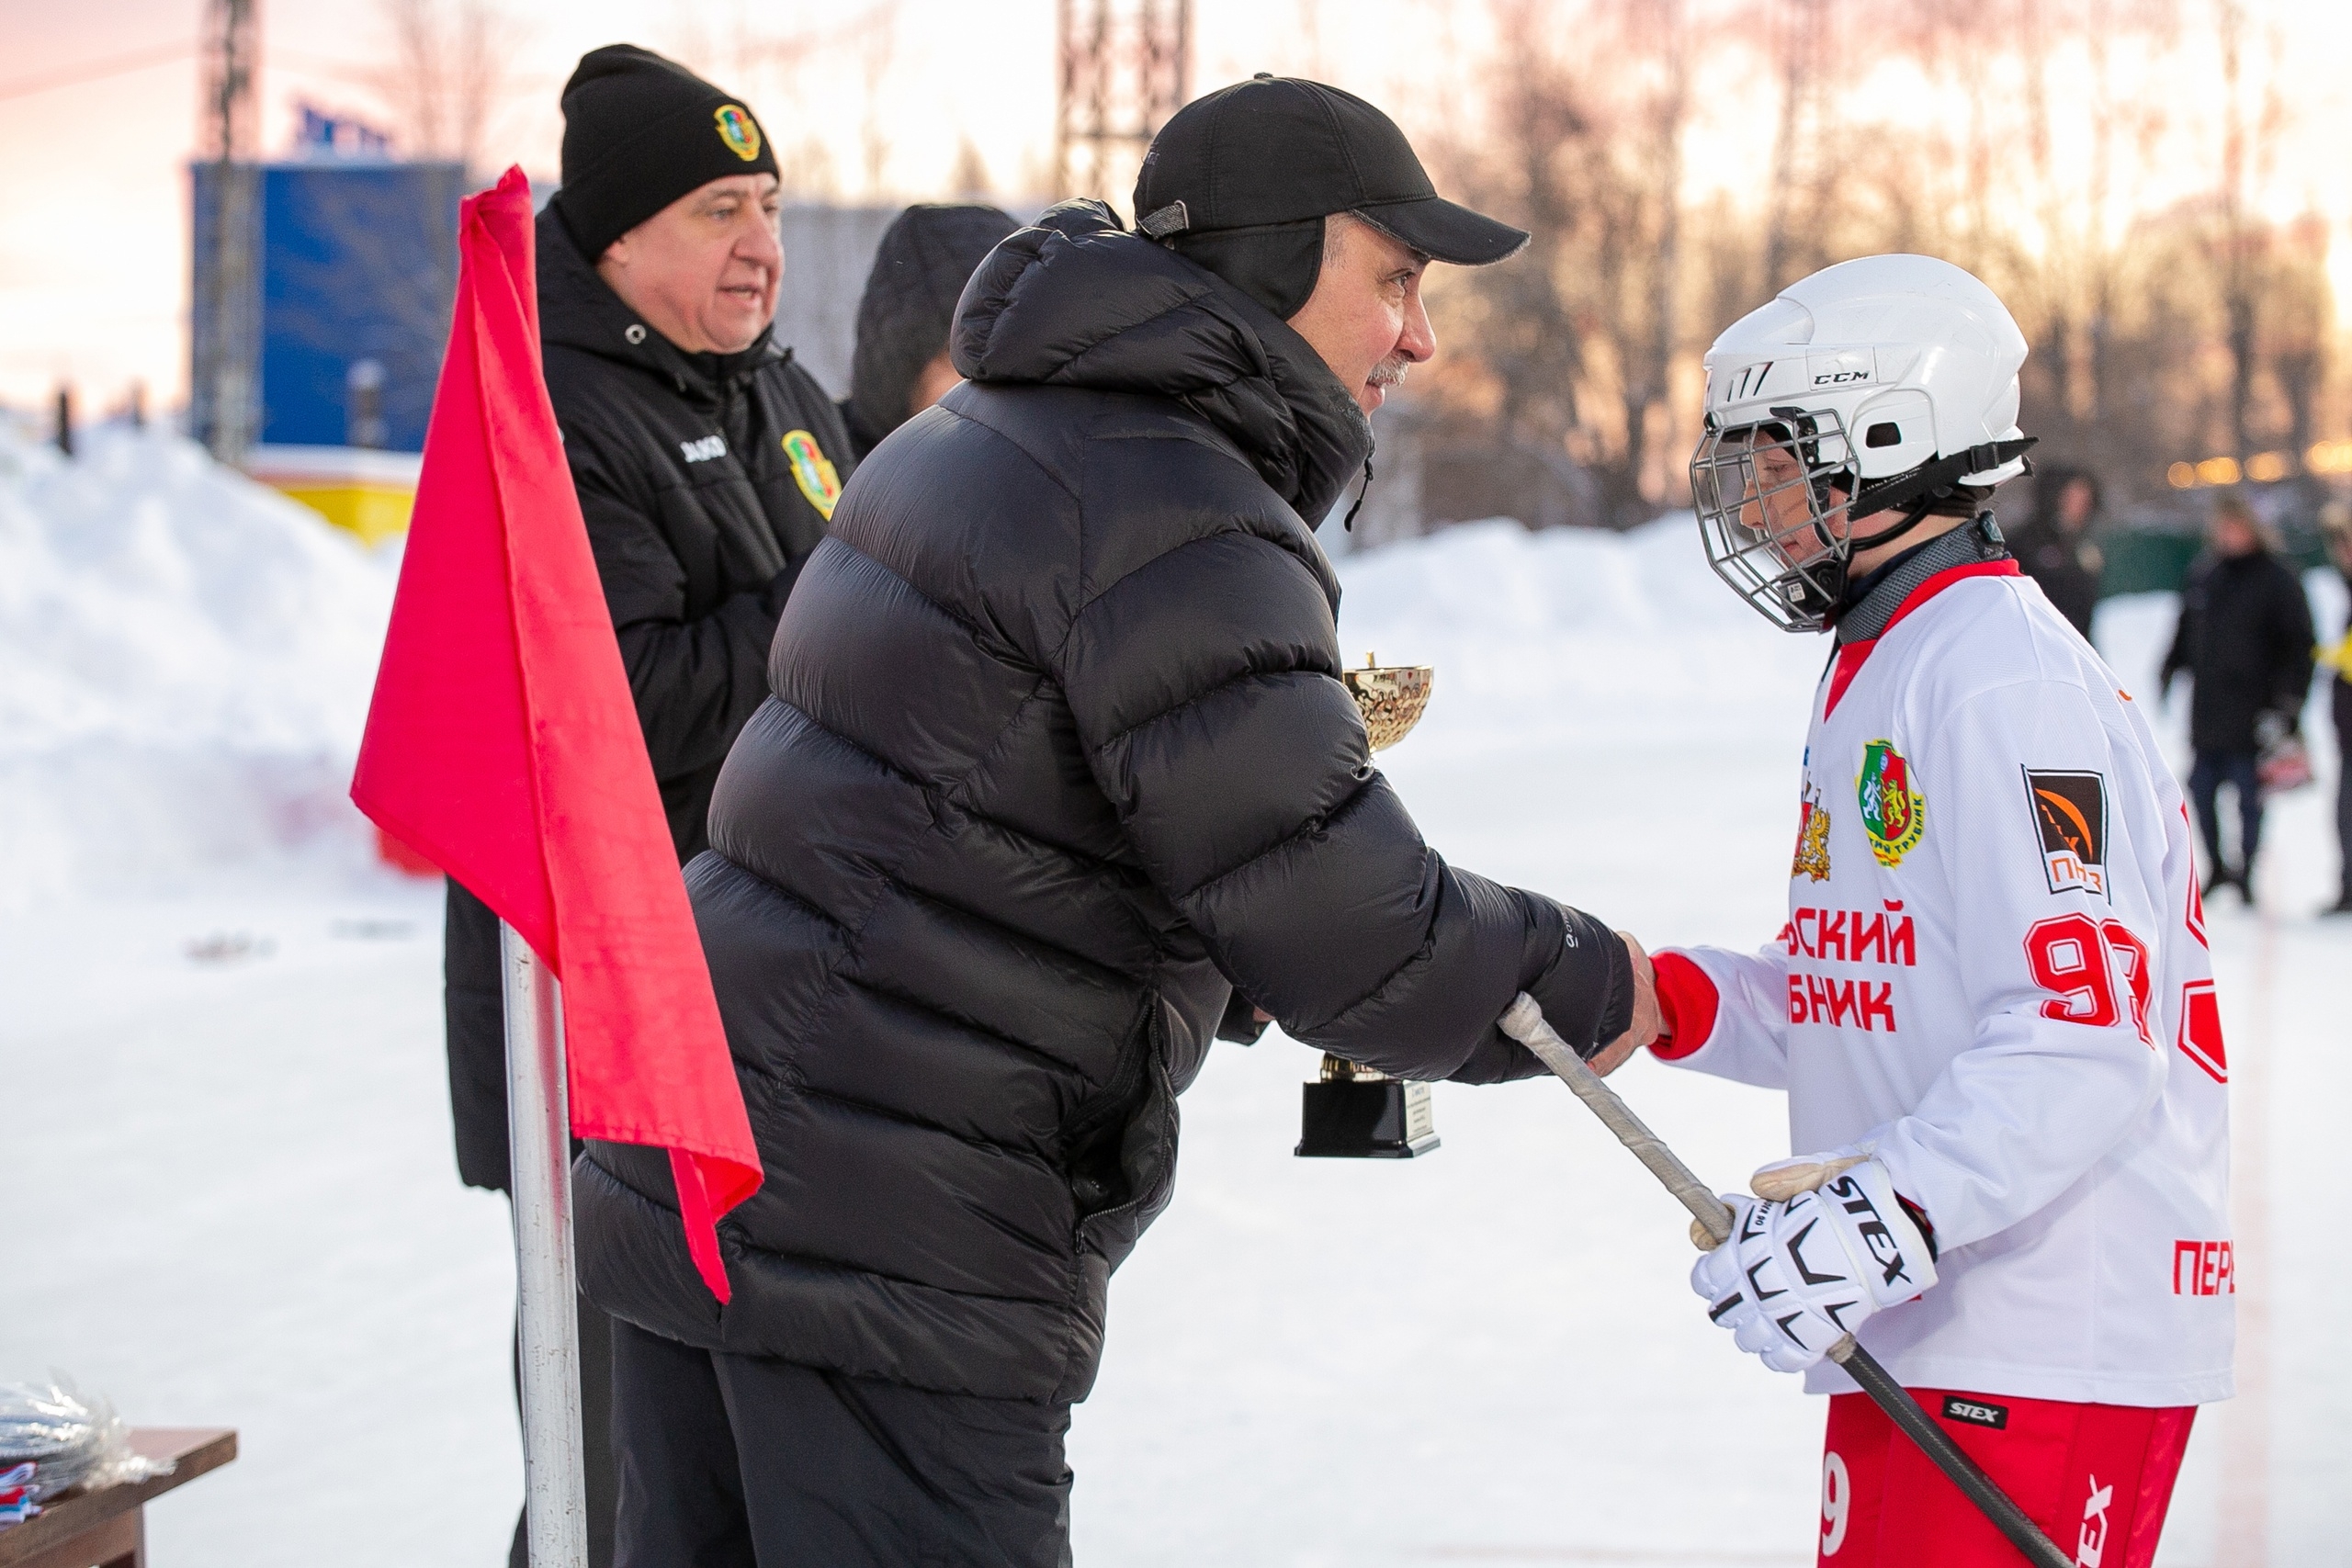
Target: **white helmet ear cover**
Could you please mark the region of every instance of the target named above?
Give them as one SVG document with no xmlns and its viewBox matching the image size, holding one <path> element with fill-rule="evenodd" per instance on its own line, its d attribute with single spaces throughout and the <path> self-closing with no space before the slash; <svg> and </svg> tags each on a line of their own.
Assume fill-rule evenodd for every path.
<svg viewBox="0 0 2352 1568">
<path fill-rule="evenodd" d="M 1886 389 L 1861 404 L 1854 413 L 1855 445 L 1860 477 L 1866 480 L 1887 478 L 1916 469 L 1939 455 L 1933 405 L 1927 393 L 1915 388 L 1898 387 Z"/>
</svg>

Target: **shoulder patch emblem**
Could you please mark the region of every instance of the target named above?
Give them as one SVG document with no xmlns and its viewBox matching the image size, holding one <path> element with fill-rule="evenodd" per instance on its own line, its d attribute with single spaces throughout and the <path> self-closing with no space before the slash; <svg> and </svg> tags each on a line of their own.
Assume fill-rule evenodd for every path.
<svg viewBox="0 0 2352 1568">
<path fill-rule="evenodd" d="M 1868 741 L 1857 784 L 1858 803 L 1862 825 L 1875 860 L 1883 867 L 1894 868 L 1917 846 L 1924 835 L 1925 800 L 1912 782 L 1908 762 L 1887 739 Z"/>
<path fill-rule="evenodd" d="M 758 125 L 741 106 L 729 103 L 720 106 L 714 113 L 718 134 L 729 150 L 744 162 L 749 163 L 757 160 L 763 140 Z"/>
<path fill-rule="evenodd" d="M 797 484 L 811 506 L 829 522 L 842 490 L 835 466 L 823 455 L 814 437 L 807 430 L 794 429 L 781 436 L 781 446 L 790 464 Z"/>
<path fill-rule="evenodd" d="M 2021 769 L 2040 841 L 2048 889 L 2053 895 L 2077 890 L 2112 899 L 2107 882 L 2108 824 L 2103 775 L 2095 772 L 2034 770 Z"/>
<path fill-rule="evenodd" d="M 1819 799 L 1817 791 L 1808 786 L 1801 803 L 1800 829 L 1791 874 L 1792 878 L 1804 874 L 1815 883 L 1829 879 L 1832 872 L 1828 838 L 1831 822 L 1830 814 Z"/>
</svg>

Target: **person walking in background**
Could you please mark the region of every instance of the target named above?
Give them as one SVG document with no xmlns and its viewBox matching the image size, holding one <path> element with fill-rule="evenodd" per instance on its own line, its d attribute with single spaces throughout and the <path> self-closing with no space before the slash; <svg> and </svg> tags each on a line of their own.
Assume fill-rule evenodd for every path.
<svg viewBox="0 0 2352 1568">
<path fill-rule="evenodd" d="M 547 383 L 680 863 L 706 848 L 707 810 L 722 759 L 766 691 L 763 668 L 778 616 L 798 570 L 819 542 L 853 458 L 832 400 L 771 336 L 784 261 L 776 235 L 776 162 L 758 119 L 738 100 L 659 55 L 621 44 L 587 53 L 562 92 L 561 187 L 537 221 L 537 289 Z M 508 1190 L 509 1157 L 497 917 L 454 881 L 447 890 L 445 963 L 447 1052 L 460 1176 L 469 1185 Z M 612 1562 L 616 1487 L 609 1438 L 610 1319 L 583 1302 L 579 1320 L 591 1568 Z M 519 1519 L 510 1562 L 526 1561 Z"/>
<path fill-rule="evenodd" d="M 2346 624 L 2339 629 L 2338 639 L 2321 655 L 2321 663 L 2331 671 L 2331 716 L 2339 753 L 2335 815 L 2339 849 L 2339 897 L 2324 912 L 2330 915 L 2352 915 L 2352 611 L 2347 611 Z M 2352 504 L 2335 501 L 2323 509 L 2321 520 L 2330 558 L 2352 594 Z"/>
<path fill-rule="evenodd" d="M 2235 495 L 2224 495 L 2215 503 L 2209 526 L 2209 550 L 2190 567 L 2175 637 L 2161 668 L 2159 693 L 2167 695 L 2174 676 L 2185 671 L 2191 677 L 2190 739 L 2195 757 L 2188 784 L 2209 858 L 2202 888 L 2208 897 L 2222 887 L 2234 887 L 2247 904 L 2264 817 L 2257 765 L 2261 750 L 2295 732 L 2312 671 L 2313 624 L 2295 570 L 2273 552 L 2252 510 Z M 2239 825 L 2238 859 L 2233 865 L 2223 853 L 2218 793 L 2225 784 L 2235 795 Z"/>
<path fill-rule="evenodd" d="M 2089 536 L 2102 508 L 2100 482 L 2089 470 L 2046 470 L 2037 482 L 2035 504 L 2030 519 L 2008 534 L 2007 544 L 2023 572 L 2034 580 L 2055 608 L 2088 641 L 2104 566 L 2102 552 Z"/>
<path fill-rule="evenodd" d="M 948 339 L 959 297 L 976 267 L 996 244 L 1020 226 L 1010 216 L 989 205 L 923 204 L 908 208 L 884 231 L 858 309 L 850 391 L 841 407 L 854 457 L 860 460 L 897 426 L 936 401 L 960 379 L 949 358 Z"/>
</svg>

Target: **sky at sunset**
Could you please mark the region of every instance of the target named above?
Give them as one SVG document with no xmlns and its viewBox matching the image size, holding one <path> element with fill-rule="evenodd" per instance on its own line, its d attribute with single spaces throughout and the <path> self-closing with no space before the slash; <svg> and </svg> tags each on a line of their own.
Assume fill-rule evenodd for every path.
<svg viewBox="0 0 2352 1568">
<path fill-rule="evenodd" d="M 102 412 L 140 380 L 159 407 L 185 397 L 188 284 L 187 163 L 196 145 L 199 0 L 0 1 L 0 401 L 28 407 L 70 380 L 85 410 Z M 551 175 L 561 128 L 556 93 L 583 50 L 625 39 L 677 55 L 747 98 L 763 117 L 795 183 L 851 199 L 916 199 L 944 194 L 960 144 L 968 139 L 1002 198 L 1043 193 L 1050 166 L 1053 101 L 1053 0 L 899 0 L 886 51 L 839 31 L 867 6 L 788 0 L 503 0 L 509 26 L 506 104 L 491 129 L 496 162 Z M 1417 133 L 1453 121 L 1487 48 L 1489 8 L 1475 0 L 1196 0 L 1195 87 L 1212 86 L 1262 69 L 1317 75 L 1375 98 Z M 2287 114 L 2257 198 L 2272 213 L 2316 210 L 2330 220 L 2338 296 L 2352 285 L 2352 7 L 2335 0 L 2253 0 L 2253 72 L 2276 82 Z M 390 52 L 380 12 L 362 0 L 263 0 L 265 152 L 287 147 L 301 100 L 379 119 L 372 77 Z M 1687 163 L 1690 187 L 1752 193 L 1761 180 L 1775 103 L 1747 57 L 1732 49 L 1702 64 Z M 2182 0 L 2184 49 L 2143 86 L 2171 105 L 2166 143 L 2132 199 L 2150 207 L 2210 186 L 2216 136 L 2209 5 Z M 1883 72 L 1852 88 L 1884 104 L 1905 92 L 1951 106 L 1949 85 Z M 2063 103 L 2058 104 L 2060 155 L 2068 156 Z M 2062 98 L 2080 74 L 2058 72 Z M 91 80 L 90 66 L 130 65 Z M 879 188 L 866 178 L 878 152 Z"/>
</svg>

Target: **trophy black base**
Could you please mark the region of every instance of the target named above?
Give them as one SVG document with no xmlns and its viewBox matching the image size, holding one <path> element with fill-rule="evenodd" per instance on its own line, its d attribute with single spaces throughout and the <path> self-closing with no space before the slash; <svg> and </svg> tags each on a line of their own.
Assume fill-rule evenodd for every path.
<svg viewBox="0 0 2352 1568">
<path fill-rule="evenodd" d="M 1442 1142 L 1433 1131 L 1429 1084 L 1391 1079 L 1355 1082 L 1340 1079 L 1304 1084 L 1302 1137 L 1295 1151 L 1299 1157 L 1412 1158 L 1436 1150 Z"/>
</svg>

